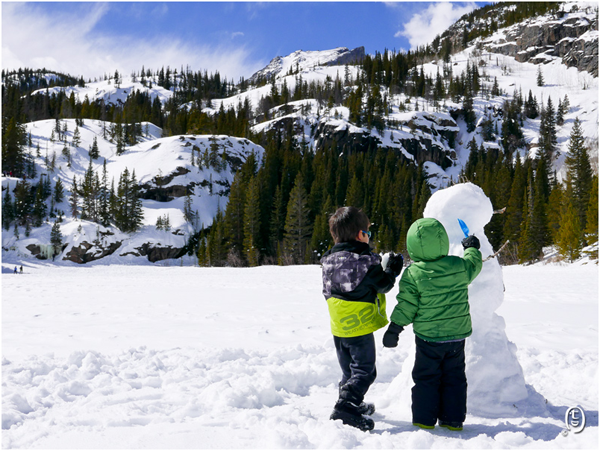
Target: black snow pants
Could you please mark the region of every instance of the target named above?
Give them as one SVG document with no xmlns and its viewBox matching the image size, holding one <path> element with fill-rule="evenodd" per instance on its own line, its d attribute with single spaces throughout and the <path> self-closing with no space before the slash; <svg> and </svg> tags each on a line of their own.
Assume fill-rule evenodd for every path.
<svg viewBox="0 0 600 451">
<path fill-rule="evenodd" d="M 377 374 L 375 365 L 376 361 L 376 349 L 373 333 L 361 336 L 345 338 L 334 336 L 334 342 L 339 363 L 342 370 L 342 378 L 340 382 L 340 398 L 345 399 L 358 405 L 363 401 L 365 395 L 369 388 L 375 380 Z"/>
<path fill-rule="evenodd" d="M 443 343 L 429 342 L 416 337 L 416 357 L 412 376 L 415 385 L 412 389 L 412 407 L 413 423 L 418 423 L 429 426 L 435 425 L 439 419 L 445 422 L 454 422 L 463 423 L 466 417 L 467 383 L 465 372 L 465 340 Z"/>
</svg>

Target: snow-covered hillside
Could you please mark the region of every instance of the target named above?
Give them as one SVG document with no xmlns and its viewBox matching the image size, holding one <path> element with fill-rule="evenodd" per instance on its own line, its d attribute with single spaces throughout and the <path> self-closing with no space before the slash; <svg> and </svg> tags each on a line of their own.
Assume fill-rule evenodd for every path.
<svg viewBox="0 0 600 451">
<path fill-rule="evenodd" d="M 279 79 L 291 73 L 305 72 L 309 72 L 320 66 L 341 66 L 361 61 L 364 57 L 364 47 L 360 47 L 351 51 L 344 47 L 334 49 L 321 51 L 305 51 L 299 50 L 283 57 L 279 56 L 274 58 L 267 66 L 254 74 L 248 80 L 254 82 L 261 78 L 266 80 Z"/>
<path fill-rule="evenodd" d="M 53 186 L 60 178 L 66 191 L 64 201 L 55 207 L 66 214 L 60 229 L 67 247 L 54 260 L 58 262 L 69 259 L 81 263 L 81 254 L 88 254 L 84 262 L 102 256 L 104 263 L 146 261 L 155 259 L 149 256 L 149 248 L 157 252 L 162 248 L 171 259 L 184 247 L 192 233 L 210 225 L 218 210 L 224 210 L 227 204 L 230 185 L 237 170 L 250 154 L 254 153 L 259 163 L 265 150 L 244 138 L 215 135 L 184 135 L 161 138 L 161 130 L 152 124 L 142 123 L 143 135 L 137 145 L 128 147 L 122 155 L 117 155 L 116 144 L 109 140 L 111 123 L 86 119 L 78 129 L 82 142 L 76 147 L 70 146 L 76 126 L 75 120 L 61 120 L 62 127 L 66 127 L 66 143 L 51 139 L 55 125 L 55 120 L 45 120 L 27 124 L 27 133 L 31 135 L 32 146 L 28 150 L 35 156 L 39 150 L 40 156 L 34 159 L 39 177 L 49 176 Z M 143 225 L 140 231 L 132 235 L 122 233 L 114 227 L 104 227 L 88 221 L 73 220 L 70 214 L 69 197 L 74 176 L 80 181 L 90 165 L 89 150 L 96 137 L 100 158 L 91 161 L 93 169 L 101 178 L 105 160 L 109 185 L 113 180 L 115 188 L 125 169 L 135 174 L 142 191 Z M 2 232 L 2 247 L 24 258 L 33 258 L 33 254 L 43 256 L 43 247 L 50 245 L 50 224 L 32 230 L 30 237 L 22 236 L 17 239 L 11 230 Z M 166 216 L 170 219 L 171 231 L 156 230 L 157 218 Z M 189 194 L 190 207 L 195 216 L 193 221 L 186 221 L 184 214 L 185 197 Z M 19 179 L 8 176 L 2 178 L 2 188 L 14 189 Z M 55 161 L 54 172 L 47 166 L 54 157 Z M 70 158 L 63 153 L 64 147 L 69 150 Z M 217 164 L 207 163 L 212 157 Z M 76 248 L 77 257 L 71 252 Z"/>
<path fill-rule="evenodd" d="M 162 104 L 172 97 L 173 92 L 155 84 L 149 83 L 145 85 L 138 81 L 134 81 L 131 76 L 122 77 L 120 84 L 115 84 L 114 79 L 110 79 L 87 83 L 84 87 L 77 86 L 61 87 L 56 87 L 34 91 L 32 95 L 48 92 L 51 95 L 62 91 L 68 98 L 73 94 L 78 101 L 83 102 L 86 98 L 91 102 L 98 100 L 103 100 L 107 104 L 111 104 L 124 103 L 130 94 L 136 91 L 147 94 L 151 100 L 158 98 Z"/>
<path fill-rule="evenodd" d="M 535 97 L 546 105 L 549 97 L 555 106 L 567 96 L 571 106 L 565 117 L 564 125 L 557 127 L 557 135 L 559 156 L 553 163 L 560 180 L 565 176 L 564 161 L 574 120 L 579 118 L 584 136 L 586 136 L 591 150 L 590 155 L 597 169 L 598 155 L 598 79 L 587 72 L 580 72 L 576 68 L 564 66 L 559 59 L 554 59 L 541 66 L 529 62 L 519 63 L 512 57 L 478 49 L 479 45 L 475 44 L 465 50 L 452 56 L 452 68 L 455 73 L 461 73 L 467 65 L 475 63 L 490 85 L 496 78 L 499 88 L 505 93 L 501 96 L 475 96 L 474 107 L 479 122 L 487 115 L 491 116 L 500 130 L 502 117 L 493 113 L 502 109 L 504 101 L 512 98 L 515 92 L 520 92 L 526 98 L 530 90 Z M 445 171 L 447 176 L 453 176 L 455 180 L 468 159 L 469 151 L 466 146 L 474 136 L 479 146 L 483 141 L 481 127 L 471 133 L 467 133 L 465 123 L 459 120 L 460 130 L 458 135 L 456 148 L 457 158 L 456 165 Z M 524 120 L 523 130 L 527 144 L 530 149 L 529 156 L 535 158 L 539 135 L 540 118 Z M 425 73 L 435 77 L 438 71 L 443 72 L 443 61 L 437 61 L 423 65 Z M 536 77 L 539 66 L 545 82 L 541 87 L 537 85 Z M 485 143 L 485 147 L 500 147 L 499 140 Z M 504 32 L 500 31 L 490 38 L 502 41 Z M 461 105 L 447 102 L 447 107 L 460 109 Z M 434 109 L 425 103 L 425 109 Z"/>
</svg>

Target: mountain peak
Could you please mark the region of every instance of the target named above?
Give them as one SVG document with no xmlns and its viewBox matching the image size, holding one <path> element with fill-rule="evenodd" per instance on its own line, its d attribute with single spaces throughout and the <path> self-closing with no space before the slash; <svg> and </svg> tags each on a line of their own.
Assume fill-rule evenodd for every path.
<svg viewBox="0 0 600 451">
<path fill-rule="evenodd" d="M 351 50 L 345 47 L 339 47 L 334 49 L 321 51 L 308 51 L 298 50 L 284 57 L 278 56 L 272 59 L 270 63 L 264 68 L 258 71 L 250 77 L 249 82 L 254 83 L 263 78 L 270 79 L 274 77 L 278 78 L 287 74 L 290 70 L 294 71 L 298 70 L 301 71 L 313 68 L 317 66 L 343 65 L 362 61 L 365 55 L 365 48 L 362 46 Z"/>
</svg>

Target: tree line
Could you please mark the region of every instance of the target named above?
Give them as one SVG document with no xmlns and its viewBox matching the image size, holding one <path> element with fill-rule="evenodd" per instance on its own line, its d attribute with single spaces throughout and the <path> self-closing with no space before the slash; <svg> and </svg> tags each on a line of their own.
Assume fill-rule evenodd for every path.
<svg viewBox="0 0 600 451">
<path fill-rule="evenodd" d="M 202 230 L 197 238 L 198 258 L 201 265 L 219 266 L 227 264 L 237 266 L 267 264 L 292 264 L 315 263 L 332 244 L 328 223 L 329 216 L 339 206 L 348 204 L 362 208 L 371 220 L 375 238 L 373 242 L 377 251 L 404 250 L 405 235 L 412 221 L 421 215 L 431 191 L 422 167 L 417 167 L 396 151 L 385 151 L 374 146 L 363 152 L 356 152 L 335 143 L 313 151 L 297 141 L 291 128 L 281 131 L 271 131 L 262 137 L 265 151 L 261 165 L 252 155 L 236 174 L 232 184 L 226 210 L 219 211 L 211 227 Z"/>
</svg>

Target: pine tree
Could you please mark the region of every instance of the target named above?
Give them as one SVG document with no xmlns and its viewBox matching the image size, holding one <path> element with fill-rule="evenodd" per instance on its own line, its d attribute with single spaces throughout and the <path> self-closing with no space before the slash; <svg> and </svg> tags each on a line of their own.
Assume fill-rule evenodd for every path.
<svg viewBox="0 0 600 451">
<path fill-rule="evenodd" d="M 200 235 L 197 255 L 198 259 L 198 265 L 202 267 L 210 266 L 209 265 L 208 245 L 208 240 L 203 231 L 203 233 Z"/>
<path fill-rule="evenodd" d="M 524 225 L 522 229 L 519 244 L 519 259 L 521 263 L 537 261 L 541 256 L 543 247 L 549 243 L 549 234 L 547 228 L 547 220 L 544 197 L 540 194 L 541 189 L 538 176 L 534 182 L 532 171 L 530 171 L 526 197 L 526 201 L 524 204 Z"/>
<path fill-rule="evenodd" d="M 290 257 L 292 262 L 296 264 L 300 264 L 304 262 L 305 257 L 308 244 L 312 234 L 312 229 L 310 221 L 307 197 L 302 176 L 299 174 L 295 181 L 294 186 L 290 194 L 290 198 L 288 204 L 285 224 L 284 243 L 284 252 Z"/>
<path fill-rule="evenodd" d="M 314 227 L 310 245 L 313 255 L 313 262 L 317 263 L 322 256 L 333 243 L 333 241 L 329 229 L 329 218 L 333 211 L 334 210 L 332 205 L 330 196 L 329 195 L 320 213 L 316 217 L 314 223 Z"/>
<path fill-rule="evenodd" d="M 100 187 L 99 194 L 99 216 L 100 222 L 103 226 L 107 227 L 109 225 L 112 218 L 110 206 L 110 192 L 108 188 L 108 177 L 106 163 L 106 159 L 104 159 L 103 167 L 102 180 Z"/>
<path fill-rule="evenodd" d="M 279 185 L 277 185 L 273 198 L 273 202 L 271 211 L 269 233 L 269 243 L 273 252 L 278 259 L 279 257 L 277 249 L 281 247 L 281 243 L 283 239 L 283 235 L 285 224 L 286 208 L 281 190 Z"/>
<path fill-rule="evenodd" d="M 589 201 L 586 216 L 585 240 L 591 244 L 598 242 L 598 177 L 596 174 L 592 181 L 592 189 L 590 193 Z"/>
<path fill-rule="evenodd" d="M 233 182 L 230 189 L 230 193 L 227 208 L 225 212 L 225 227 L 228 244 L 230 248 L 236 252 L 241 253 L 243 249 L 244 233 L 244 211 L 246 199 L 247 186 L 242 175 L 241 169 L 235 174 Z"/>
<path fill-rule="evenodd" d="M 10 223 L 14 220 L 15 214 L 14 210 L 14 206 L 10 192 L 10 184 L 8 183 L 3 197 L 2 204 L 2 220 L 3 226 L 7 232 L 10 228 Z"/>
<path fill-rule="evenodd" d="M 541 67 L 542 66 L 538 65 L 536 78 L 537 86 L 541 87 L 545 84 L 542 72 Z"/>
<path fill-rule="evenodd" d="M 53 255 L 52 257 L 54 261 L 55 256 L 59 254 L 62 251 L 63 239 L 59 224 L 59 221 L 55 221 L 53 225 L 51 230 L 50 241 L 53 248 Z"/>
<path fill-rule="evenodd" d="M 47 212 L 47 206 L 44 200 L 43 189 L 43 183 L 41 180 L 36 189 L 35 198 L 33 209 L 33 222 L 35 227 L 40 227 Z"/>
<path fill-rule="evenodd" d="M 132 185 L 128 168 L 125 168 L 120 178 L 117 193 L 117 211 L 115 217 L 115 221 L 118 228 L 124 232 L 128 232 L 131 231 L 130 222 L 132 205 L 133 203 L 133 194 Z"/>
<path fill-rule="evenodd" d="M 16 183 L 14 191 L 14 206 L 15 218 L 19 225 L 24 225 L 30 221 L 31 217 L 34 200 L 31 190 L 31 186 L 28 181 L 22 180 Z"/>
<path fill-rule="evenodd" d="M 184 217 L 185 221 L 193 225 L 195 220 L 196 219 L 195 214 L 192 208 L 192 199 L 190 193 L 187 193 L 185 197 L 184 204 L 184 210 L 183 208 Z"/>
<path fill-rule="evenodd" d="M 74 148 L 78 148 L 81 143 L 81 137 L 79 129 L 80 128 L 76 125 L 73 135 L 72 139 L 72 143 L 71 143 Z"/>
<path fill-rule="evenodd" d="M 589 197 L 592 190 L 592 185 L 593 173 L 584 139 L 580 121 L 576 117 L 571 133 L 567 156 L 565 160 L 565 164 L 567 169 L 567 181 L 571 184 L 573 192 L 573 200 L 575 208 L 578 213 L 581 227 L 585 230 L 586 224 L 586 217 L 589 201 Z"/>
<path fill-rule="evenodd" d="M 76 178 L 74 175 L 71 188 L 71 196 L 69 201 L 71 212 L 71 216 L 75 219 L 77 219 L 79 212 L 79 196 Z"/>
<path fill-rule="evenodd" d="M 3 119 L 2 152 L 2 165 L 3 171 L 10 174 L 15 177 L 20 177 L 24 174 L 26 160 L 25 151 L 25 146 L 27 138 L 25 127 L 12 117 L 9 121 L 5 128 Z"/>
<path fill-rule="evenodd" d="M 554 161 L 557 151 L 557 139 L 555 115 L 551 98 L 549 96 L 548 100 L 547 107 L 542 110 L 541 115 L 539 134 L 539 153 L 544 154 L 545 161 L 547 165 L 547 171 L 550 171 L 552 162 Z"/>
<path fill-rule="evenodd" d="M 581 256 L 581 250 L 583 246 L 581 225 L 579 219 L 579 215 L 573 201 L 574 195 L 571 184 L 567 181 L 567 186 L 564 197 L 564 202 L 561 214 L 561 224 L 557 239 L 557 244 L 559 251 L 563 257 L 567 258 L 571 262 L 577 259 Z"/>
<path fill-rule="evenodd" d="M 565 201 L 565 194 L 561 184 L 556 184 L 552 189 L 549 198 L 547 209 L 548 227 L 552 242 L 557 244 L 563 213 L 563 205 Z"/>
<path fill-rule="evenodd" d="M 258 266 L 260 258 L 260 235 L 261 229 L 260 186 L 258 177 L 253 177 L 249 184 L 244 212 L 244 240 L 243 244 L 249 266 Z"/>
<path fill-rule="evenodd" d="M 529 118 L 531 119 L 535 119 L 539 114 L 537 101 L 533 95 L 531 90 L 529 90 L 528 100 L 526 102 L 524 110 L 524 114 Z"/>
<path fill-rule="evenodd" d="M 355 173 L 352 178 L 348 187 L 347 192 L 347 196 L 344 204 L 347 205 L 353 206 L 359 209 L 363 207 L 364 191 L 362 184 Z"/>
<path fill-rule="evenodd" d="M 470 89 L 467 89 L 464 96 L 463 103 L 463 116 L 467 126 L 467 132 L 470 133 L 474 131 L 476 126 L 476 117 L 475 113 L 473 109 L 473 94 Z"/>
<path fill-rule="evenodd" d="M 89 151 L 89 155 L 92 160 L 98 159 L 100 155 L 96 136 L 94 136 L 92 145 L 91 146 Z"/>
<path fill-rule="evenodd" d="M 92 159 L 90 159 L 88 168 L 80 185 L 80 192 L 82 200 L 81 215 L 81 219 L 85 220 L 98 221 L 97 201 L 98 194 L 95 183 L 95 172 L 92 163 Z"/>
<path fill-rule="evenodd" d="M 556 125 L 561 126 L 564 124 L 564 110 L 562 102 L 560 98 L 559 99 L 556 115 Z"/>
<path fill-rule="evenodd" d="M 131 178 L 131 202 L 130 217 L 128 223 L 129 231 L 134 232 L 138 231 L 141 227 L 143 222 L 143 206 L 142 201 L 139 196 L 139 184 L 138 186 L 135 170 L 133 170 Z M 168 226 L 170 230 L 170 222 L 167 222 Z"/>
</svg>

